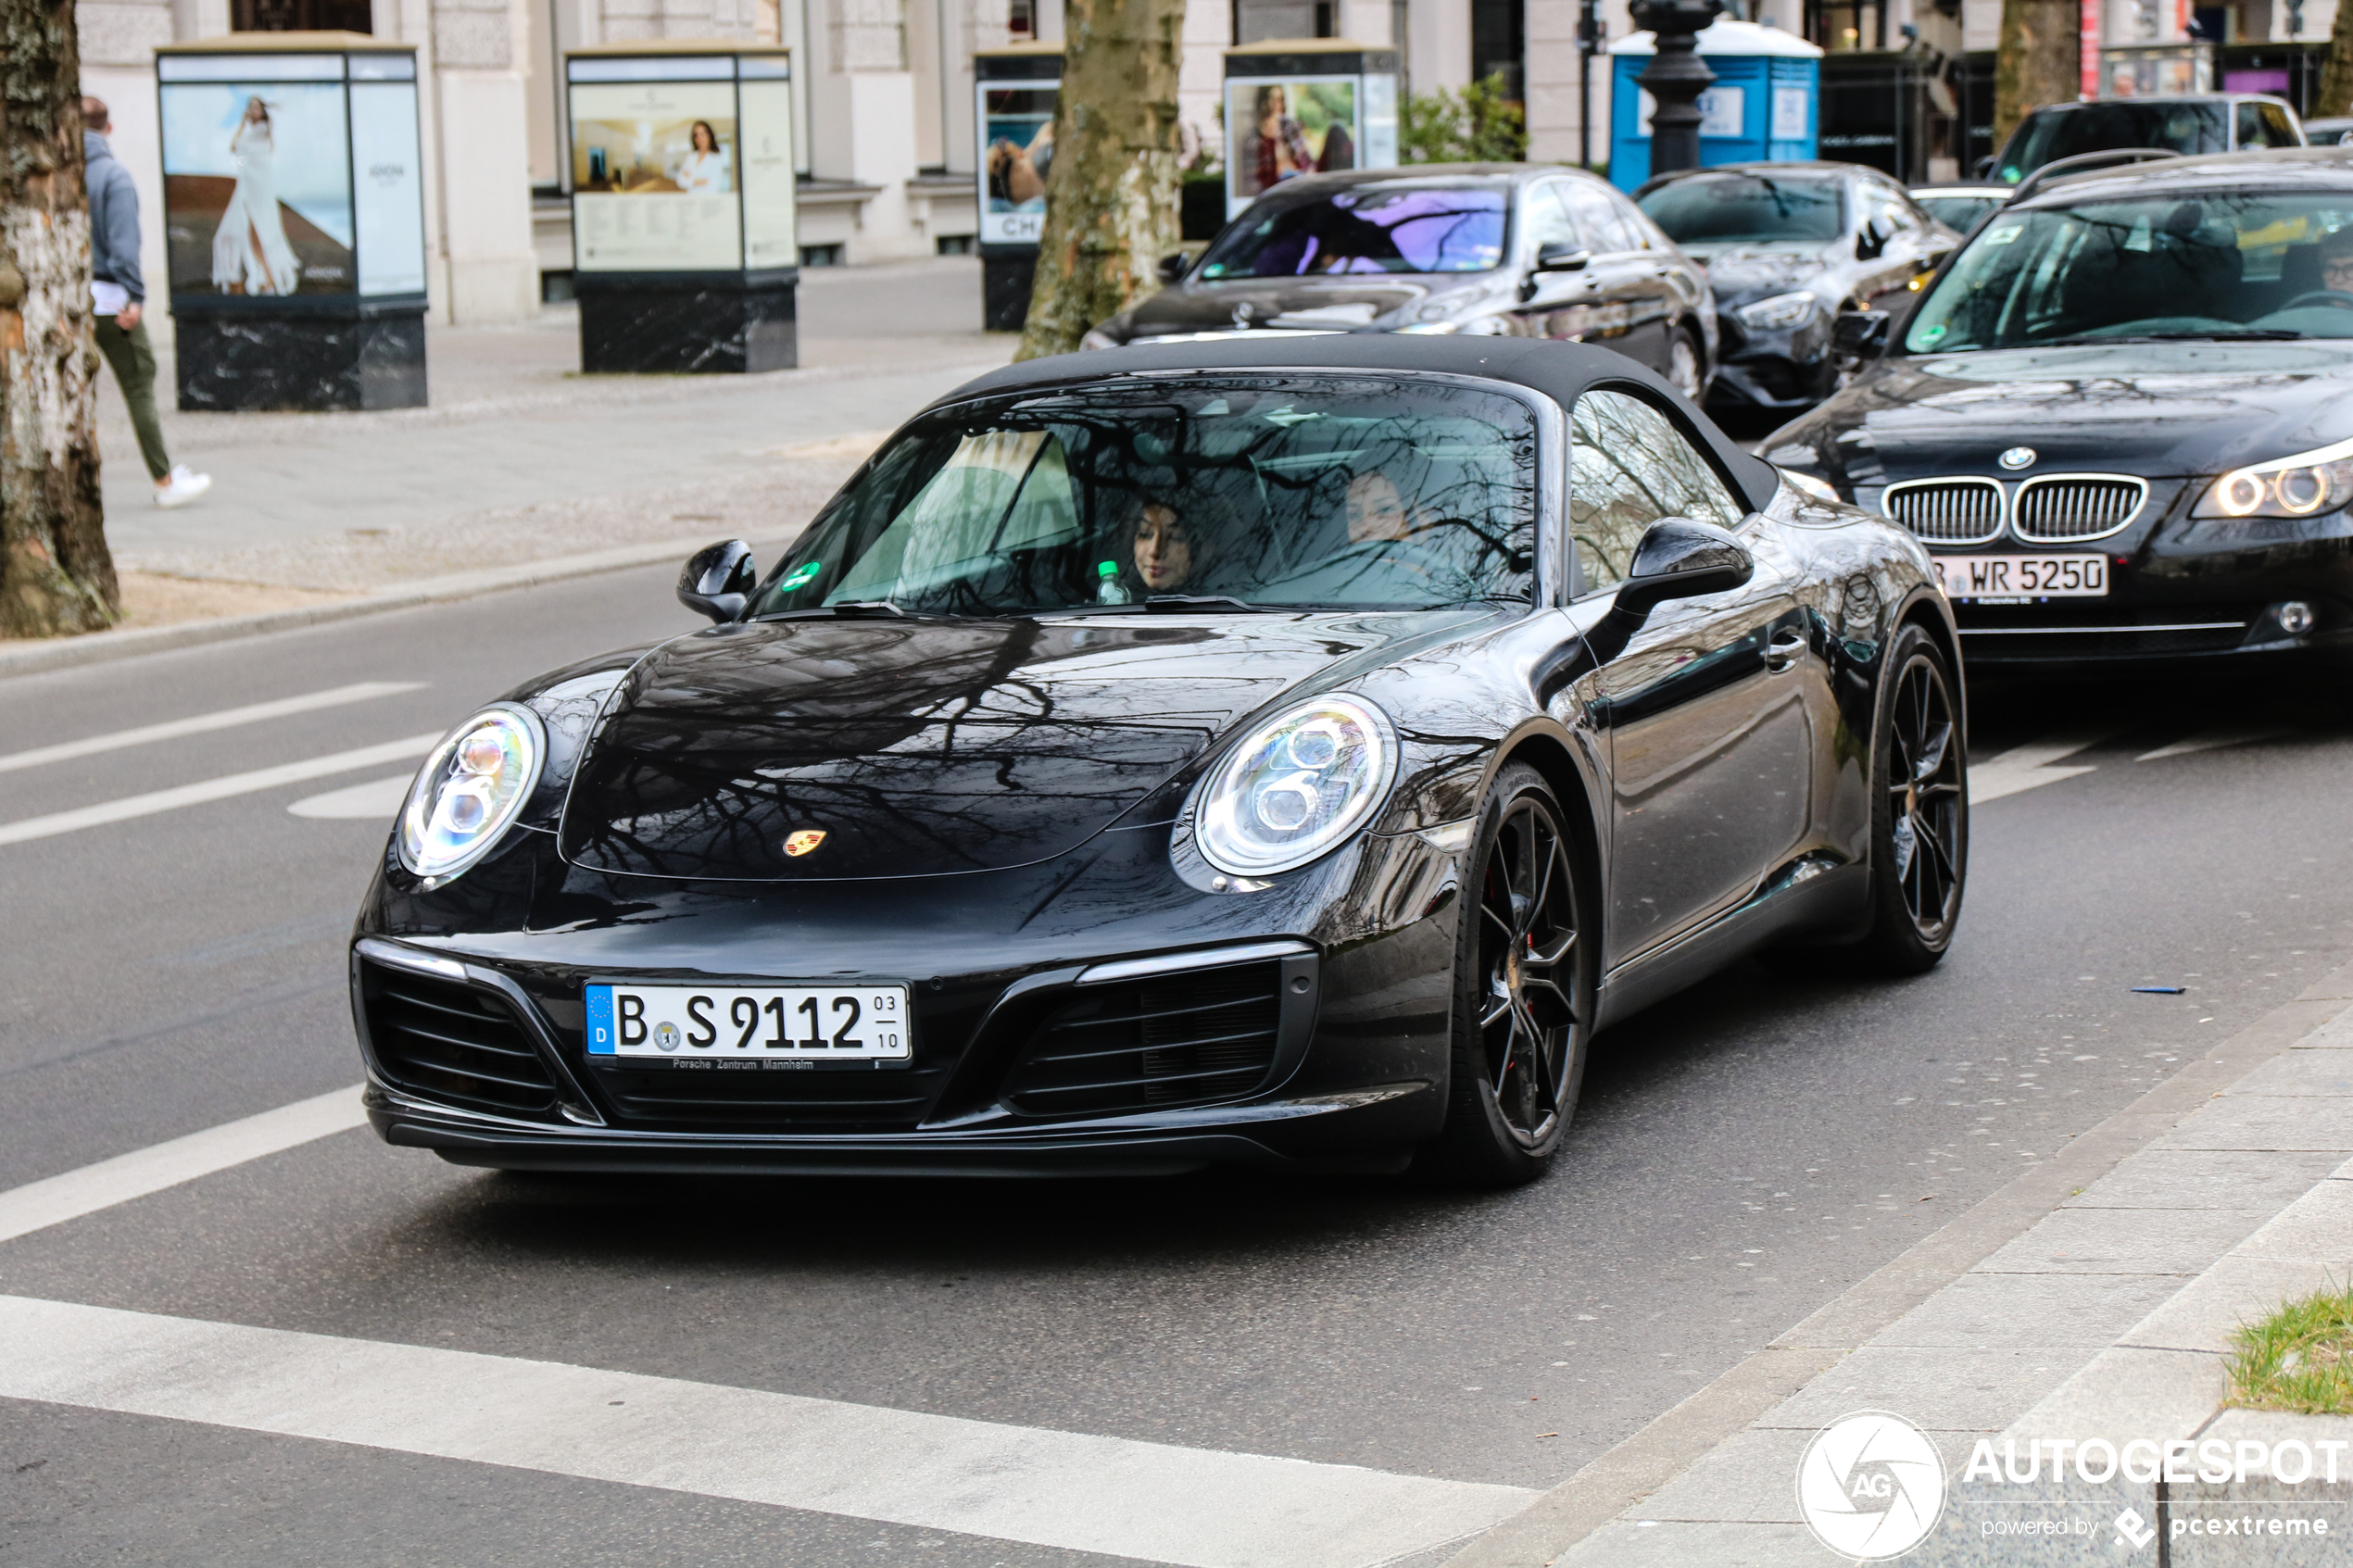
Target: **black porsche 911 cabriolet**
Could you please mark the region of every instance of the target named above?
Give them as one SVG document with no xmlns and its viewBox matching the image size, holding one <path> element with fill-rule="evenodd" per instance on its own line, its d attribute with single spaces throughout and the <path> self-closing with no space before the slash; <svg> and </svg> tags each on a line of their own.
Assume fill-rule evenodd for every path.
<svg viewBox="0 0 2353 1568">
<path fill-rule="evenodd" d="M 1218 1161 L 1397 1170 L 1417 1154 L 1464 1181 L 1507 1183 L 1539 1174 L 1564 1137 L 1592 1031 L 1766 944 L 1824 946 L 1894 972 L 1932 965 L 1951 940 L 1966 872 L 1964 715 L 1950 615 L 1919 544 L 1887 522 L 1807 494 L 1729 442 L 1656 376 L 1602 348 L 1385 335 L 1114 350 L 1013 366 L 947 395 L 889 439 L 763 576 L 736 542 L 698 555 L 679 591 L 715 625 L 549 673 L 460 723 L 421 770 L 359 919 L 350 968 L 371 1118 L 385 1138 L 468 1164 L 569 1170 L 1166 1172 Z"/>
</svg>

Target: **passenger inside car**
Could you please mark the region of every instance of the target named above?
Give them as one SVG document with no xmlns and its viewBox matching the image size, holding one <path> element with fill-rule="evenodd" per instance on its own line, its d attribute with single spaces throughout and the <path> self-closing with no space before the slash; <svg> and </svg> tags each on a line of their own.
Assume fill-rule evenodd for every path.
<svg viewBox="0 0 2353 1568">
<path fill-rule="evenodd" d="M 1171 505 L 1154 502 L 1141 507 L 1133 530 L 1131 554 L 1135 573 L 1149 596 L 1184 592 L 1207 564 L 1208 548 Z"/>
</svg>

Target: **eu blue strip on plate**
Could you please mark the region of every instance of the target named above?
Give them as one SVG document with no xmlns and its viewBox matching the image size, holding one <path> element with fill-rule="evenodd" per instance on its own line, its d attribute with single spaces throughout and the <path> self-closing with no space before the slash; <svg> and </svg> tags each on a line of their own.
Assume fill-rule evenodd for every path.
<svg viewBox="0 0 2353 1568">
<path fill-rule="evenodd" d="M 2183 986 L 2148 985 L 2130 987 L 2133 993 L 2165 995 L 2181 995 L 2185 993 L 2186 988 Z"/>
<path fill-rule="evenodd" d="M 585 988 L 587 1050 L 593 1054 L 615 1054 L 612 989 L 610 985 L 591 985 Z"/>
</svg>

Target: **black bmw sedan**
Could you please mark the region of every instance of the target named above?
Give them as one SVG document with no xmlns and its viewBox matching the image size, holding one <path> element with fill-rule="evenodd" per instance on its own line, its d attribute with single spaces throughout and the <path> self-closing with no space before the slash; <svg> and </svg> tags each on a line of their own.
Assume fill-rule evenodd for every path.
<svg viewBox="0 0 2353 1568">
<path fill-rule="evenodd" d="M 2082 669 L 2098 661 L 2231 659 L 2353 649 L 2353 155 L 2317 148 L 2168 160 L 2063 178 L 1991 219 L 1930 287 L 1878 362 L 1836 398 L 1767 439 L 1768 456 L 1833 492 L 1901 521 L 1929 545 L 1954 600 L 1971 665 Z M 1850 332 L 1868 345 L 1889 331 L 1886 320 L 1856 318 Z"/>
<path fill-rule="evenodd" d="M 1716 318 L 1701 271 L 1640 210 L 1607 183 L 1583 171 L 1544 165 L 1438 165 L 1301 177 L 1266 193 L 1227 227 L 1189 270 L 1177 256 L 1164 263 L 1172 286 L 1097 326 L 1083 340 L 1087 349 L 1252 334 L 1357 332 L 1536 338 L 1597 344 L 1647 365 L 1696 401 L 1705 393 L 1715 361 Z"/>
<path fill-rule="evenodd" d="M 1593 1032 L 1764 944 L 1824 944 L 1895 973 L 1932 966 L 1953 938 L 1967 864 L 1965 721 L 1951 621 L 1923 550 L 1899 528 L 1801 490 L 1702 421 L 1658 378 L 1602 349 L 1382 335 L 1152 347 L 1035 360 L 968 383 L 893 435 L 764 575 L 735 542 L 690 560 L 679 593 L 713 625 L 554 671 L 458 723 L 419 772 L 359 918 L 350 970 L 371 1119 L 388 1141 L 486 1167 L 714 1171 L 1172 1171 L 1219 1161 L 1393 1171 L 1416 1157 L 1478 1184 L 1530 1179 L 1562 1145 Z"/>
<path fill-rule="evenodd" d="M 1723 408 L 1797 411 L 1831 395 L 1846 367 L 1831 344 L 1831 323 L 1843 311 L 1886 307 L 1899 298 L 1957 246 L 1958 236 L 1919 207 L 1903 187 L 1875 169 L 1826 162 L 1733 164 L 1660 176 L 1635 193 L 1642 209 L 1706 271 L 1718 316 L 1718 366 L 1708 401 Z"/>
</svg>

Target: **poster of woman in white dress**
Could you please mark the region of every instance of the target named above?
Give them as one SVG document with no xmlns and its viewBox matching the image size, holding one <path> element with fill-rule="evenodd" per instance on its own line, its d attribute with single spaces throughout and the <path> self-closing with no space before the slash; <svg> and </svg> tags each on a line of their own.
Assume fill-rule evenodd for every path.
<svg viewBox="0 0 2353 1568">
<path fill-rule="evenodd" d="M 165 83 L 162 89 L 166 224 L 173 292 L 225 294 L 258 297 L 354 293 L 356 286 L 346 122 L 340 85 L 275 82 L 245 84 Z"/>
</svg>

